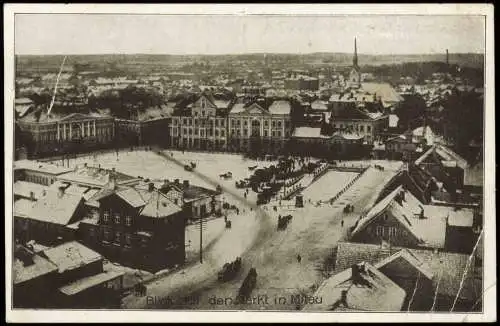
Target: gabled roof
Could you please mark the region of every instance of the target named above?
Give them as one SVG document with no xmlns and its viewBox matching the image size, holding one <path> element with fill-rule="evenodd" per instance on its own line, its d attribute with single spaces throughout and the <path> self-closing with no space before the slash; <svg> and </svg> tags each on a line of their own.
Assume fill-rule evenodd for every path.
<svg viewBox="0 0 500 326">
<path fill-rule="evenodd" d="M 32 191 L 35 198 L 36 199 L 37 199 L 43 195 L 43 192 L 48 190 L 48 187 L 40 184 L 30 182 L 22 181 L 16 181 L 13 188 L 14 192 L 15 195 L 30 198 L 31 193 Z"/>
<path fill-rule="evenodd" d="M 360 272 L 364 284 L 354 284 L 352 278 L 352 269 L 349 268 L 329 278 L 322 283 L 313 296 L 321 298 L 322 303 L 306 305 L 303 310 L 310 311 L 344 311 L 375 311 L 379 312 L 392 311 L 400 311 L 403 306 L 404 300 L 407 295 L 404 290 L 369 263 L 364 262 L 357 265 L 365 270 Z M 340 302 L 342 291 L 347 291 L 346 299 L 347 307 L 335 303 Z"/>
<path fill-rule="evenodd" d="M 141 193 L 137 190 L 133 188 L 129 187 L 131 188 L 126 188 L 122 190 L 116 191 L 116 195 L 125 201 L 131 206 L 135 208 L 137 208 L 145 205 L 146 203 L 145 199 L 143 198 Z"/>
<path fill-rule="evenodd" d="M 406 248 L 406 250 L 419 260 L 423 264 L 421 266 L 433 274 L 432 282 L 435 290 L 439 282 L 438 293 L 440 294 L 454 298 L 460 287 L 462 277 L 462 273 L 467 265 L 469 256 L 464 254 L 451 253 L 438 251 Z M 339 242 L 337 250 L 337 256 L 335 266 L 335 271 L 342 270 L 349 267 L 353 264 L 357 264 L 364 261 L 369 262 L 378 268 L 383 265 L 385 259 L 400 252 L 404 248 L 398 247 L 385 248 L 380 245 L 348 242 Z M 474 301 L 481 296 L 483 287 L 480 280 L 475 279 L 474 274 L 470 269 L 464 280 L 462 291 L 459 297 Z M 399 276 L 401 275 L 387 275 L 388 277 Z M 475 265 L 471 262 L 471 269 Z"/>
<path fill-rule="evenodd" d="M 405 248 L 390 256 L 382 260 L 375 264 L 376 269 L 380 269 L 400 259 L 405 261 L 419 272 L 428 279 L 432 280 L 434 276 L 433 272 L 430 270 L 429 266 L 420 260 L 417 256 L 407 249 Z"/>
<path fill-rule="evenodd" d="M 98 253 L 76 241 L 71 241 L 43 251 L 44 255 L 57 266 L 60 273 L 78 268 L 103 259 L 103 257 Z"/>
<path fill-rule="evenodd" d="M 359 221 L 357 226 L 350 235 L 354 236 L 362 231 L 372 222 L 376 219 L 384 212 L 389 212 L 411 235 L 415 237 L 421 246 L 436 248 L 443 248 L 445 244 L 445 239 L 447 219 L 450 208 L 428 205 L 424 205 L 414 196 L 409 191 L 404 191 L 402 186 L 399 186 L 387 196 L 378 203 Z M 405 199 L 400 202 L 396 201 L 396 196 L 403 191 L 405 192 Z M 423 208 L 424 218 L 419 218 L 418 215 Z"/>
<path fill-rule="evenodd" d="M 15 285 L 20 284 L 57 271 L 58 267 L 53 263 L 47 259 L 41 256 L 22 246 L 16 245 L 16 251 L 14 255 L 13 268 L 13 281 Z M 33 263 L 31 264 L 24 264 L 22 260 L 16 257 L 23 250 L 23 254 L 29 256 Z"/>
<path fill-rule="evenodd" d="M 81 196 L 65 193 L 61 195 L 55 191 L 48 191 L 34 202 L 27 200 L 20 200 L 15 202 L 14 207 L 14 214 L 19 217 L 23 218 L 27 218 L 44 222 L 62 225 L 66 225 L 70 223 L 78 207 L 83 200 Z"/>
<path fill-rule="evenodd" d="M 270 115 L 270 112 L 269 112 L 263 108 L 257 103 L 253 103 L 247 106 L 241 103 L 238 103 L 234 105 L 230 112 L 230 114 L 235 114 L 256 115 Z"/>
<path fill-rule="evenodd" d="M 104 272 L 86 277 L 77 280 L 61 287 L 59 291 L 69 296 L 77 294 L 86 290 L 100 285 L 104 283 L 118 278 L 119 277 L 123 276 L 126 272 L 116 271 L 104 271 Z"/>
</svg>

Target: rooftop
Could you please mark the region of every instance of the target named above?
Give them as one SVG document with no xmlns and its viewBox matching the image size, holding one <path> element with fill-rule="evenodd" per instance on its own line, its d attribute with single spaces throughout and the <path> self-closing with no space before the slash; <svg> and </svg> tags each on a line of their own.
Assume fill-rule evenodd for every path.
<svg viewBox="0 0 500 326">
<path fill-rule="evenodd" d="M 57 265 L 59 272 L 60 273 L 78 268 L 100 260 L 103 258 L 100 254 L 92 250 L 76 241 L 71 241 L 52 248 L 48 249 L 43 252 L 47 257 L 50 260 Z"/>
<path fill-rule="evenodd" d="M 341 272 L 329 278 L 322 283 L 314 295 L 322 299 L 322 304 L 313 304 L 305 306 L 304 310 L 309 311 L 319 310 L 328 311 L 375 311 L 379 312 L 394 311 L 401 311 L 406 294 L 405 291 L 369 263 L 364 262 L 357 265 L 360 269 L 361 282 L 355 285 L 353 281 L 352 268 L 348 268 Z M 345 305 L 341 304 L 343 291 L 347 291 L 345 301 Z"/>
<path fill-rule="evenodd" d="M 32 219 L 44 222 L 62 225 L 67 225 L 73 217 L 82 200 L 82 196 L 65 193 L 61 193 L 54 191 L 47 191 L 44 195 L 40 196 L 37 201 L 32 201 L 25 199 L 18 200 L 14 204 L 14 214 L 19 217 Z"/>
<path fill-rule="evenodd" d="M 327 136 L 321 135 L 321 128 L 307 127 L 297 127 L 295 129 L 292 137 L 299 138 L 330 138 Z"/>
<path fill-rule="evenodd" d="M 289 101 L 279 100 L 273 102 L 271 106 L 269 108 L 269 112 L 274 115 L 289 115 L 291 111 L 291 106 Z"/>
<path fill-rule="evenodd" d="M 72 169 L 64 167 L 59 166 L 51 163 L 41 162 L 30 160 L 19 160 L 14 162 L 14 167 L 13 165 L 14 170 L 28 170 L 57 175 L 61 174 L 66 173 L 72 170 Z"/>
<path fill-rule="evenodd" d="M 115 279 L 124 275 L 126 272 L 114 271 L 106 271 L 101 273 L 83 278 L 70 283 L 59 288 L 59 291 L 69 296 L 74 295 L 104 283 Z"/>
<path fill-rule="evenodd" d="M 30 198 L 32 192 L 33 194 L 35 199 L 37 199 L 42 196 L 44 191 L 47 191 L 48 187 L 40 184 L 30 182 L 22 181 L 16 181 L 14 184 L 14 195 L 23 197 Z"/>
<path fill-rule="evenodd" d="M 16 250 L 15 257 L 13 264 L 13 278 L 14 284 L 19 284 L 42 276 L 56 271 L 58 270 L 57 266 L 47 259 L 46 259 L 26 248 L 22 246 L 16 246 Z M 32 259 L 33 264 L 27 264 L 23 263 L 23 259 L 18 256 L 25 255 L 27 259 Z"/>
<path fill-rule="evenodd" d="M 404 190 L 402 186 L 399 186 L 387 196 L 376 204 L 359 222 L 357 226 L 351 234 L 354 235 L 365 229 L 368 224 L 379 216 L 384 212 L 390 212 L 399 223 L 417 239 L 422 246 L 437 248 L 443 248 L 445 244 L 446 224 L 446 220 L 450 208 L 441 206 L 424 205 L 414 196 L 408 191 Z M 396 197 L 404 191 L 404 200 L 398 201 Z M 419 215 L 423 208 L 423 219 Z"/>
<path fill-rule="evenodd" d="M 384 259 L 396 254 L 403 249 L 407 250 L 411 254 L 422 263 L 422 268 L 433 274 L 432 281 L 435 289 L 439 280 L 439 286 L 438 290 L 440 294 L 454 297 L 459 289 L 462 276 L 462 271 L 464 271 L 468 260 L 468 255 L 430 250 L 412 249 L 397 247 L 385 247 L 381 245 L 359 243 L 347 242 L 339 242 L 337 252 L 335 267 L 335 271 L 340 271 L 360 262 L 366 261 L 374 265 L 375 267 L 380 268 L 385 264 Z M 463 289 L 460 293 L 460 297 L 475 300 L 481 295 L 482 289 L 482 284 L 473 277 L 473 273 L 469 272 L 466 276 Z"/>
<path fill-rule="evenodd" d="M 111 179 L 111 175 L 113 176 L 117 184 L 125 184 L 130 182 L 134 182 L 138 179 L 120 172 L 93 166 L 84 166 L 78 166 L 66 173 L 58 177 L 60 180 L 69 182 L 74 183 L 78 183 L 92 186 L 100 188 L 104 186 L 109 183 Z"/>
</svg>

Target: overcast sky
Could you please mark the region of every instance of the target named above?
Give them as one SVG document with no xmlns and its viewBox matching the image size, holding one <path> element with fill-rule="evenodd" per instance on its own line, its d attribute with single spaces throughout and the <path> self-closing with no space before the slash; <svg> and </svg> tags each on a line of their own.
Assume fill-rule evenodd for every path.
<svg viewBox="0 0 500 326">
<path fill-rule="evenodd" d="M 358 37 L 358 52 L 366 54 L 409 54 L 442 53 L 448 48 L 450 53 L 484 53 L 484 18 L 477 16 L 326 16 L 319 17 L 261 16 L 179 16 L 155 15 L 39 14 L 17 14 L 15 20 L 15 54 L 89 54 L 132 53 L 165 54 L 216 54 L 261 52 L 282 53 L 339 52 L 353 52 L 353 38 Z"/>
</svg>

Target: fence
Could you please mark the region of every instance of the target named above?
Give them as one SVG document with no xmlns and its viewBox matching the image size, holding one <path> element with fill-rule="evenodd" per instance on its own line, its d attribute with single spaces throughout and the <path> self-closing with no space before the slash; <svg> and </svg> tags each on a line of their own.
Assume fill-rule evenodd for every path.
<svg viewBox="0 0 500 326">
<path fill-rule="evenodd" d="M 362 171 L 345 186 L 333 197 L 331 198 L 327 201 L 325 202 L 333 202 L 335 201 L 349 189 L 361 176 L 365 174 L 365 173 L 369 168 L 370 167 L 365 167 Z"/>
</svg>

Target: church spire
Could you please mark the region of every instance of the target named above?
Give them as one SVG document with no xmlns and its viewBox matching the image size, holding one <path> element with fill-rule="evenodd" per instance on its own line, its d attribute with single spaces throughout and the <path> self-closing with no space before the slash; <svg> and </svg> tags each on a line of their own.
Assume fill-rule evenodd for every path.
<svg viewBox="0 0 500 326">
<path fill-rule="evenodd" d="M 358 63 L 357 46 L 357 41 L 355 36 L 354 41 L 354 52 L 353 63 L 353 67 L 357 68 L 358 67 Z"/>
</svg>

